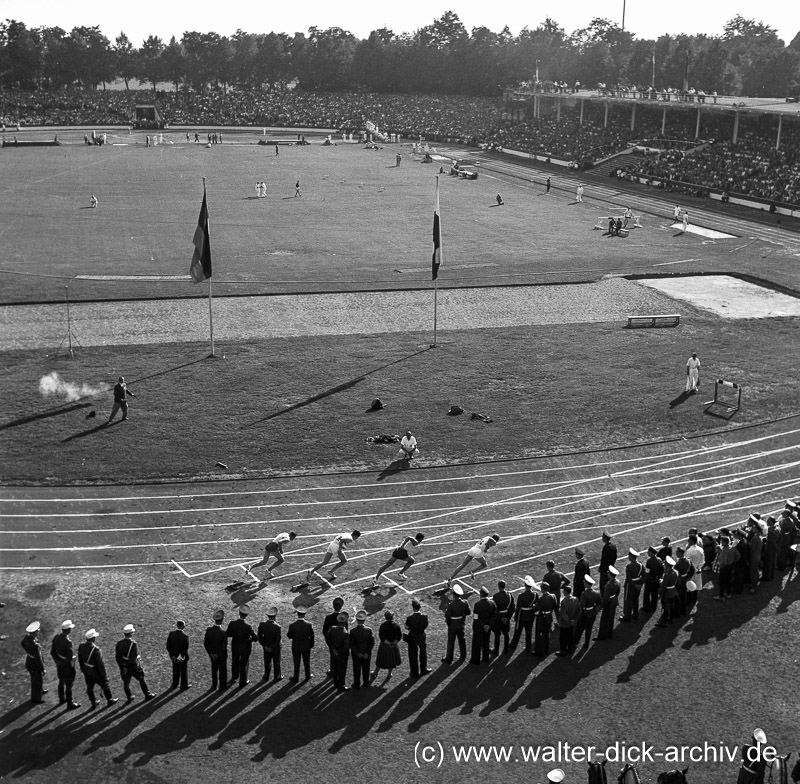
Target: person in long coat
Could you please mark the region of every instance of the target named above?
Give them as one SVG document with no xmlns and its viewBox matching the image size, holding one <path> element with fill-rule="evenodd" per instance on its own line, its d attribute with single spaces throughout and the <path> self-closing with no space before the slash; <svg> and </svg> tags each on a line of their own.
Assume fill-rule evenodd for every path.
<svg viewBox="0 0 800 784">
<path fill-rule="evenodd" d="M 399 643 L 402 639 L 402 631 L 399 625 L 394 619 L 394 615 L 390 610 L 384 613 L 385 620 L 378 629 L 379 645 L 376 660 L 376 667 L 371 678 L 374 682 L 380 669 L 388 669 L 387 679 L 391 677 L 393 669 L 402 663 Z"/>
</svg>

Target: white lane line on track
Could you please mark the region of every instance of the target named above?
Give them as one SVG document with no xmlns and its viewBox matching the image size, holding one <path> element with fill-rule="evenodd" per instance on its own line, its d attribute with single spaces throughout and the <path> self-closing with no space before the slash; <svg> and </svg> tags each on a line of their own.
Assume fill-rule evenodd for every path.
<svg viewBox="0 0 800 784">
<path fill-rule="evenodd" d="M 554 487 L 562 489 L 620 477 L 635 475 L 642 471 L 653 472 L 657 469 L 678 471 L 683 470 L 688 466 L 674 466 L 668 469 L 663 466 L 683 460 L 684 456 L 670 458 L 646 467 L 630 468 L 620 471 L 585 478 L 581 480 L 545 483 L 534 485 L 518 485 L 507 487 L 487 488 L 465 491 L 448 491 L 432 494 L 413 494 L 376 498 L 345 499 L 325 501 L 308 501 L 279 504 L 260 504 L 202 510 L 192 509 L 180 509 L 138 510 L 91 513 L 54 513 L 38 514 L 34 513 L 0 514 L 0 518 L 8 519 L 109 517 L 185 513 L 199 514 L 205 512 L 261 510 L 307 506 L 315 507 L 336 504 L 372 503 L 435 497 L 440 497 L 499 492 L 522 489 L 543 488 L 532 493 L 523 494 L 506 500 L 515 500 L 538 494 Z M 704 465 L 707 471 L 714 466 L 726 463 L 752 459 L 755 455 L 747 455 L 743 457 L 727 456 L 719 460 L 694 465 Z M 800 444 L 759 452 L 758 457 L 767 456 L 800 448 Z M 503 502 L 493 501 L 485 504 L 478 504 L 468 508 L 478 508 Z"/>
<path fill-rule="evenodd" d="M 161 526 L 132 526 L 108 528 L 74 529 L 10 529 L 0 530 L 0 535 L 34 536 L 80 534 L 109 534 L 124 533 L 137 534 L 143 532 L 195 530 L 193 529 L 237 527 L 259 525 L 270 525 L 270 529 L 281 527 L 292 527 L 302 523 L 332 521 L 346 522 L 376 517 L 447 512 L 455 513 L 471 508 L 463 506 L 450 506 L 427 509 L 408 509 L 349 514 L 268 521 L 256 520 L 204 523 L 172 524 Z M 596 499 L 599 491 L 556 496 L 543 496 L 536 500 L 542 502 L 569 501 L 573 503 Z M 658 482 L 659 488 L 698 484 L 696 479 L 665 477 Z M 751 459 L 758 459 L 769 453 L 757 453 L 746 457 L 732 457 L 720 462 L 728 466 Z M 539 509 L 532 509 L 522 515 L 553 516 L 550 512 Z M 529 503 L 527 497 L 519 500 L 508 501 L 498 504 L 511 506 Z M 298 539 L 326 537 L 328 533 L 299 534 Z M 731 476 L 745 477 L 758 469 L 751 469 Z M 650 473 L 659 474 L 657 470 L 647 470 L 630 476 L 643 476 Z M 386 529 L 391 531 L 403 529 L 404 523 Z M 668 470 L 684 470 L 686 466 L 674 467 Z M 647 485 L 640 485 L 631 489 L 647 489 Z M 626 492 L 626 488 L 617 488 L 614 492 Z M 707 468 L 719 467 L 721 463 L 714 463 Z M 644 498 L 640 503 L 654 503 Z M 607 511 L 613 511 L 619 508 L 611 506 Z M 368 532 L 372 536 L 381 529 Z M 556 490 L 565 489 L 560 484 Z M 411 521 L 407 526 L 412 526 L 415 521 Z"/>
<path fill-rule="evenodd" d="M 691 516 L 687 513 L 660 518 L 654 521 L 628 529 L 630 531 L 653 526 L 676 519 Z M 733 504 L 738 503 L 739 499 L 736 498 L 708 507 L 702 512 L 692 512 L 691 517 L 714 509 L 729 507 Z M 743 497 L 744 499 L 761 495 L 772 492 L 776 489 L 774 485 L 768 485 L 765 490 L 763 486 L 756 492 L 750 494 Z M 800 485 L 800 479 L 793 479 L 787 482 L 778 484 L 777 489 L 783 489 Z M 427 559 L 425 563 L 430 563 L 452 558 L 456 555 L 463 555 L 463 551 L 454 554 L 450 554 L 432 559 Z M 450 532 L 450 535 L 462 533 L 468 531 L 473 531 L 480 526 L 469 526 L 454 532 Z M 361 583 L 369 577 L 359 577 L 347 583 L 339 583 L 340 586 Z M 778 468 L 770 467 L 762 471 L 762 473 L 768 473 L 778 470 L 782 470 L 783 467 Z M 589 544 L 596 541 L 597 537 L 577 544 Z M 348 559 L 350 561 L 359 560 L 365 556 L 358 555 Z M 719 484 L 727 484 L 740 481 L 736 479 L 734 480 L 727 480 Z M 552 531 L 562 528 L 562 526 L 557 526 L 550 529 Z M 529 558 L 512 563 L 520 563 L 531 559 Z M 635 508 L 639 504 L 632 504 L 630 508 Z M 542 557 L 540 553 L 531 558 Z M 302 574 L 302 570 L 295 573 L 296 574 Z M 552 552 L 559 552 L 562 550 L 556 550 Z M 571 546 L 578 546 L 574 544 Z"/>
<path fill-rule="evenodd" d="M 195 499 L 250 495 L 259 495 L 322 492 L 368 488 L 378 489 L 419 484 L 451 483 L 461 481 L 490 480 L 506 477 L 579 470 L 609 466 L 618 466 L 628 463 L 647 462 L 654 459 L 653 455 L 572 465 L 563 465 L 514 471 L 464 475 L 453 477 L 437 477 L 405 480 L 401 483 L 386 485 L 376 485 L 369 483 L 338 485 L 227 491 L 207 493 L 189 493 L 154 495 L 99 497 L 19 498 L 0 497 L 0 503 L 15 503 L 28 505 L 38 503 L 104 503 L 134 501 Z M 754 444 L 800 433 L 800 427 L 766 436 L 760 436 L 742 441 L 667 453 L 654 456 L 660 458 L 685 458 L 750 446 Z M 223 511 L 228 507 L 214 507 L 190 511 Z M 552 460 L 567 459 L 570 455 L 560 456 L 556 455 L 548 458 Z M 425 470 L 438 470 L 443 467 L 431 466 Z M 263 481 L 287 481 L 283 478 Z M 177 510 L 161 510 L 165 513 Z M 150 510 L 154 515 L 159 510 Z"/>
<path fill-rule="evenodd" d="M 119 544 L 59 547 L 26 547 L 0 548 L 0 552 L 71 552 L 140 549 L 159 547 L 179 547 L 261 542 L 263 537 L 215 540 L 139 543 L 131 545 Z M 576 523 L 584 522 L 641 507 L 641 501 L 602 513 L 595 511 L 588 517 L 579 520 L 575 520 L 537 532 L 521 534 L 510 537 L 509 541 L 563 529 Z M 728 475 L 726 479 L 703 489 L 725 486 L 735 482 L 742 483 L 743 476 L 753 478 L 799 466 L 800 460 L 794 463 L 755 469 L 740 474 Z M 655 488 L 662 489 L 663 478 L 643 485 L 626 488 L 616 488 L 596 494 L 598 498 L 621 492 L 631 492 Z M 691 494 L 693 501 L 696 496 L 696 490 L 689 490 L 653 501 L 648 503 L 663 503 L 684 500 L 686 496 Z M 471 523 L 461 531 L 472 531 L 490 525 L 497 525 L 498 521 Z M 522 514 L 500 519 L 499 524 L 505 523 L 529 517 L 530 511 Z M 373 552 L 384 552 L 386 548 L 362 548 L 359 552 L 364 554 L 355 557 L 366 557 Z M 429 542 L 453 535 L 451 531 L 427 538 Z M 552 513 L 553 509 L 574 504 L 576 502 L 568 502 L 545 510 Z M 737 463 L 756 458 L 758 454 L 737 459 Z M 303 548 L 295 549 L 294 552 L 310 551 L 316 544 Z M 419 521 L 415 523 L 404 524 L 404 527 L 419 527 Z M 328 534 L 317 534 L 315 538 L 327 538 Z M 398 526 L 383 530 L 397 530 Z M 370 532 L 371 536 L 377 532 Z"/>
<path fill-rule="evenodd" d="M 596 537 L 585 541 L 578 542 L 543 553 L 539 553 L 533 556 L 495 566 L 482 570 L 482 573 L 495 571 L 531 561 L 548 557 L 577 547 L 590 545 L 596 541 Z M 616 537 L 686 517 L 687 515 L 682 514 L 661 518 L 654 521 L 613 532 L 613 536 Z M 691 516 L 699 516 L 719 507 L 723 507 L 727 504 L 722 504 L 693 512 Z M 441 581 L 431 585 L 413 590 L 413 593 L 422 592 L 441 586 Z M 756 497 L 767 491 L 762 491 L 737 499 L 737 502 Z M 796 487 L 800 483 L 796 481 L 784 486 L 789 487 Z"/>
</svg>

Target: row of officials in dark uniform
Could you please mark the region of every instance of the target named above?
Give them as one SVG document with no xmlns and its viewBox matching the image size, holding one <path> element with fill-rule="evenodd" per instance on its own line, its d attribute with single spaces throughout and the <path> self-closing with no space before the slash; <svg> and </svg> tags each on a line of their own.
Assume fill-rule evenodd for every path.
<svg viewBox="0 0 800 784">
<path fill-rule="evenodd" d="M 441 663 L 450 664 L 467 658 L 466 630 L 471 619 L 471 664 L 478 666 L 500 655 L 511 656 L 524 636 L 524 651 L 538 657 L 549 656 L 554 624 L 558 630 L 558 657 L 572 657 L 582 639 L 582 649 L 613 636 L 620 598 L 623 606 L 618 620 L 630 623 L 638 621 L 641 595 L 643 612 L 661 611 L 656 625 L 664 628 L 691 611 L 702 585 L 703 573 L 717 571 L 715 565 L 728 546 L 725 528 L 715 544 L 705 541 L 710 537 L 690 528 L 687 547 L 673 549 L 667 536 L 658 547 L 649 547 L 646 556 L 629 548 L 623 589 L 619 579 L 617 547 L 605 531 L 596 581 L 582 548 L 576 548 L 573 581 L 557 570 L 550 560 L 540 583 L 525 575 L 523 589 L 516 598 L 502 579 L 493 594 L 483 586 L 472 608 L 460 583 L 454 585 L 444 613 L 448 642 Z M 429 620 L 417 598 L 411 600 L 411 610 L 402 627 L 388 610 L 376 633 L 366 624 L 368 617 L 363 609 L 352 618 L 343 610 L 344 600 L 338 596 L 333 602 L 333 612 L 325 616 L 320 633 L 329 652 L 329 673 L 337 690 L 346 691 L 347 669 L 352 662 L 352 685 L 357 689 L 370 684 L 383 669 L 389 678 L 402 661 L 401 643 L 405 641 L 411 678 L 429 674 L 427 640 Z M 263 680 L 283 680 L 282 655 L 284 635 L 291 643 L 293 666 L 291 681 L 311 680 L 311 652 L 315 645 L 315 629 L 306 617 L 307 607 L 297 606 L 297 616 L 284 633 L 277 621 L 278 608 L 268 607 L 265 620 L 255 628 L 249 622 L 249 607 L 240 605 L 237 618 L 223 628 L 224 610 L 216 610 L 202 640 L 210 661 L 212 689 L 225 690 L 230 682 L 245 687 L 249 682 L 249 662 L 254 642 L 263 648 Z M 78 669 L 84 676 L 90 708 L 97 707 L 96 688 L 111 705 L 118 700 L 113 696 L 97 630 L 89 629 L 75 651 L 71 634 L 76 625 L 68 619 L 52 640 L 50 654 L 56 666 L 59 702 L 69 710 L 80 707 L 73 697 L 73 686 Z M 133 624 L 127 624 L 113 652 L 128 703 L 134 699 L 131 682 L 137 680 L 146 701 L 156 696 L 148 685 Z M 28 626 L 22 644 L 31 681 L 31 702 L 44 703 L 45 662 L 39 638 L 40 623 L 36 620 Z M 188 690 L 189 637 L 180 619 L 165 641 L 172 668 L 171 689 Z M 787 502 L 783 523 L 793 522 L 795 534 L 800 533 L 795 502 Z M 753 514 L 747 522 L 759 537 L 761 526 L 769 532 L 775 525 Z M 779 568 L 793 570 L 799 544 L 792 544 Z M 376 642 L 375 669 L 370 670 Z"/>
</svg>

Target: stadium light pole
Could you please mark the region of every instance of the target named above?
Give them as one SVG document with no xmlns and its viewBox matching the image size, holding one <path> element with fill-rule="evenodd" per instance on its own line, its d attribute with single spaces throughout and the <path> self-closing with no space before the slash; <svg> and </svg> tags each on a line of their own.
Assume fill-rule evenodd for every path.
<svg viewBox="0 0 800 784">
<path fill-rule="evenodd" d="M 625 18 L 626 4 L 626 0 L 623 0 L 622 24 L 621 27 L 622 31 L 624 32 L 625 28 Z"/>
</svg>

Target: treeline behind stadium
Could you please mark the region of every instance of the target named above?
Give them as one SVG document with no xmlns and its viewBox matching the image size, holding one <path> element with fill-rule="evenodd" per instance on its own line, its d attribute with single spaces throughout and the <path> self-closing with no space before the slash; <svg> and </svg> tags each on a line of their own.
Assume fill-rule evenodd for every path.
<svg viewBox="0 0 800 784">
<path fill-rule="evenodd" d="M 709 93 L 786 98 L 800 95 L 800 33 L 786 46 L 771 26 L 738 16 L 728 22 L 719 36 L 696 35 L 662 36 L 655 40 L 640 39 L 607 19 L 594 18 L 588 26 L 568 34 L 550 17 L 534 29 L 525 28 L 515 36 L 506 28 L 498 33 L 481 26 L 468 31 L 452 10 L 414 33 L 397 33 L 383 27 L 362 40 L 340 28 L 310 28 L 307 33 L 248 33 L 240 30 L 230 37 L 192 31 L 166 41 L 151 35 L 137 48 L 122 31 L 112 42 L 96 27 L 76 27 L 68 32 L 56 27 L 27 28 L 23 22 L 8 20 L 0 24 L 0 89 L 50 91 L 66 87 L 103 88 L 120 79 L 127 89 L 134 80 L 154 86 L 171 82 L 176 90 L 185 89 L 202 92 L 210 88 L 283 88 L 293 84 L 316 91 L 365 90 L 379 92 L 484 96 L 499 96 L 506 87 L 534 80 L 595 88 L 598 84 L 651 86 L 657 89 L 695 87 Z"/>
</svg>

